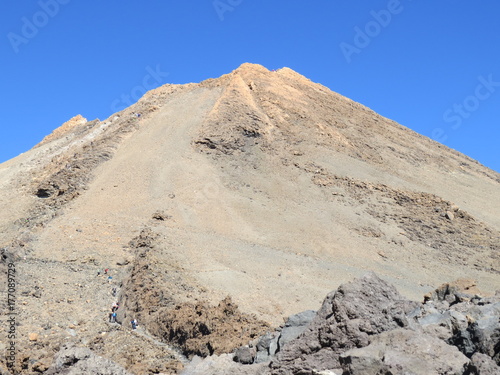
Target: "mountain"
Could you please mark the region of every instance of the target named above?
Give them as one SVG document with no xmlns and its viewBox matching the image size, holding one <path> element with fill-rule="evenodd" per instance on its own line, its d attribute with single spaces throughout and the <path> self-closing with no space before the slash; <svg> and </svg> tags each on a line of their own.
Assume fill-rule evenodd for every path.
<svg viewBox="0 0 500 375">
<path fill-rule="evenodd" d="M 463 276 L 476 280 L 483 291 L 491 294 L 500 286 L 500 175 L 466 156 L 414 132 L 286 68 L 270 71 L 260 65 L 244 64 L 231 73 L 195 84 L 165 85 L 148 92 L 135 104 L 103 121 L 75 117 L 49 135 L 36 148 L 0 165 L 0 243 L 6 275 L 10 262 L 16 271 L 17 365 L 27 371 L 46 371 L 63 344 L 76 342 L 136 373 L 178 371 L 183 360 L 160 341 L 181 347 L 187 356 L 228 352 L 299 311 L 318 308 L 326 294 L 348 280 L 373 270 L 407 298 L 417 300 L 440 284 Z M 117 288 L 119 326 L 108 322 L 113 288 Z M 128 321 L 136 317 L 140 329 L 131 332 Z M 197 316 L 206 320 L 196 323 Z"/>
</svg>

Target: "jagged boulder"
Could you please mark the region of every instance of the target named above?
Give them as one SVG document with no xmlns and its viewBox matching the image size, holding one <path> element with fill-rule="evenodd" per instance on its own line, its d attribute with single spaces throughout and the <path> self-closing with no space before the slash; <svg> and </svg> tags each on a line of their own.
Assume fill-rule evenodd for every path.
<svg viewBox="0 0 500 375">
<path fill-rule="evenodd" d="M 250 364 L 254 363 L 256 352 L 255 348 L 251 348 L 247 346 L 243 346 L 243 347 L 238 348 L 235 353 L 233 360 L 240 363 L 245 364 Z"/>
<path fill-rule="evenodd" d="M 433 291 L 429 293 L 424 296 L 424 301 L 446 301 L 451 305 L 455 303 L 461 302 L 468 301 L 477 296 L 481 294 L 480 290 L 477 287 L 477 281 L 470 279 L 459 279 L 453 282 L 443 284 Z"/>
<path fill-rule="evenodd" d="M 257 342 L 256 347 L 257 352 L 256 355 L 255 362 L 258 363 L 266 362 L 270 360 L 270 358 L 274 357 L 278 349 L 278 340 L 280 335 L 280 331 L 276 331 L 272 332 L 268 332 L 264 335 L 259 338 Z"/>
<path fill-rule="evenodd" d="M 469 367 L 469 359 L 456 348 L 433 336 L 406 329 L 396 329 L 373 336 L 369 345 L 362 348 L 351 349 L 340 356 L 340 361 L 344 370 L 343 375 L 367 375 L 380 374 L 403 375 L 409 374 L 416 375 L 463 375 Z"/>
<path fill-rule="evenodd" d="M 111 375 L 133 375 L 117 364 L 110 360 L 96 355 L 90 349 L 81 347 L 64 347 L 56 355 L 53 363 L 46 373 L 48 375 L 75 375 L 88 374 Z"/>
<path fill-rule="evenodd" d="M 424 303 L 410 315 L 414 320 L 411 325 L 413 329 L 421 329 L 425 332 L 439 338 L 456 347 L 470 359 L 477 354 L 484 354 L 495 363 L 500 364 L 500 300 L 499 295 L 488 297 L 481 297 L 481 293 L 473 280 L 462 279 L 451 283 L 447 283 L 442 285 L 434 291 L 424 296 Z"/>
<path fill-rule="evenodd" d="M 317 311 L 307 310 L 296 314 L 292 315 L 286 320 L 285 324 L 273 332 L 268 332 L 262 336 L 257 340 L 255 345 L 256 351 L 254 362 L 257 363 L 261 363 L 269 361 L 274 358 L 275 354 L 278 352 L 290 342 L 297 338 L 301 333 L 305 331 L 307 327 L 315 317 Z"/>
<path fill-rule="evenodd" d="M 339 356 L 349 349 L 363 347 L 369 345 L 371 336 L 390 330 L 409 326 L 407 315 L 417 307 L 417 303 L 409 301 L 400 295 L 395 288 L 381 279 L 372 272 L 363 277 L 352 282 L 341 285 L 335 292 L 328 294 L 316 316 L 307 329 L 296 339 L 292 341 L 279 352 L 275 360 L 271 363 L 272 373 L 276 375 L 295 374 L 311 374 L 315 371 L 334 369 L 340 367 Z"/>
<path fill-rule="evenodd" d="M 500 368 L 491 358 L 484 354 L 480 353 L 477 353 L 472 356 L 471 360 L 470 375 L 496 375 L 500 374 Z"/>
<path fill-rule="evenodd" d="M 433 302 L 428 301 L 413 312 L 410 316 L 415 320 L 409 325 L 414 329 L 421 329 L 426 333 L 444 340 L 449 340 L 456 332 L 467 329 L 469 321 L 465 312 L 449 309 L 449 304 L 441 305 L 441 308 L 437 308 Z"/>
<path fill-rule="evenodd" d="M 495 302 L 482 305 L 472 305 L 468 310 L 468 315 L 471 323 L 464 329 L 459 330 L 448 341 L 459 348 L 465 355 L 471 357 L 476 353 L 481 353 L 485 354 L 494 360 L 500 366 L 500 299 L 496 298 L 490 298 L 485 302 Z"/>
<path fill-rule="evenodd" d="M 347 375 L 398 374 L 474 375 L 499 374 L 500 350 L 500 297 L 482 297 L 472 280 L 463 280 L 446 284 L 426 296 L 424 303 L 411 302 L 405 299 L 391 286 L 371 272 L 360 279 L 343 285 L 326 297 L 321 308 L 305 331 L 281 349 L 269 366 L 273 375 L 313 375 L 327 372 Z"/>
<path fill-rule="evenodd" d="M 316 315 L 316 312 L 312 310 L 307 310 L 300 313 L 290 316 L 282 329 L 278 339 L 278 351 L 285 347 L 287 344 L 296 338 L 305 331 L 307 327 L 312 321 Z"/>
</svg>

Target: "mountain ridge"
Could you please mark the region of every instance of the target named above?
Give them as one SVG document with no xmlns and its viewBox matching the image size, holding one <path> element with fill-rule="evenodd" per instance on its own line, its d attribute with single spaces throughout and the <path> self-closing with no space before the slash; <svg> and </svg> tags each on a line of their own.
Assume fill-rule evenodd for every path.
<svg viewBox="0 0 500 375">
<path fill-rule="evenodd" d="M 373 270 L 395 285 L 407 298 L 418 299 L 439 284 L 464 275 L 478 280 L 481 289 L 492 294 L 498 286 L 500 222 L 498 215 L 499 174 L 342 96 L 286 68 L 272 72 L 256 64 L 244 64 L 232 72 L 217 78 L 184 85 L 164 85 L 145 94 L 136 104 L 101 121 L 95 120 L 70 128 L 16 158 L 0 165 L 1 205 L 6 208 L 0 214 L 1 246 L 18 264 L 27 286 L 20 297 L 23 338 L 33 331 L 46 336 L 40 341 L 53 350 L 68 337 L 65 329 L 43 329 L 51 322 L 78 327 L 73 341 L 89 345 L 100 354 L 125 363 L 119 349 L 100 337 L 100 332 L 110 332 L 118 338 L 128 337 L 127 330 L 110 331 L 105 312 L 111 298 L 108 284 L 121 288 L 122 323 L 134 317 L 148 330 L 165 334 L 158 322 L 170 310 L 194 303 L 216 306 L 229 295 L 245 316 L 240 318 L 277 326 L 285 316 L 317 306 L 328 292 L 353 277 Z M 114 280 L 109 284 L 95 276 L 97 270 L 110 268 Z M 35 286 L 44 291 L 41 298 L 31 296 L 29 290 Z M 48 358 L 41 349 L 32 356 Z M 133 358 L 141 364 L 143 353 Z"/>
</svg>

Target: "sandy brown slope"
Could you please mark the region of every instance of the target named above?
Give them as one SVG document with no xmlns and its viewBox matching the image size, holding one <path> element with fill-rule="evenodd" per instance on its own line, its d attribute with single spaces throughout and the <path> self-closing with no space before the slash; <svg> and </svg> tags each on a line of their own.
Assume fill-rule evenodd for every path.
<svg viewBox="0 0 500 375">
<path fill-rule="evenodd" d="M 152 289 L 168 297 L 165 306 L 198 301 L 216 304 L 229 294 L 240 309 L 274 325 L 296 311 L 317 308 L 326 293 L 353 277 L 372 269 L 397 286 L 404 295 L 416 299 L 440 283 L 462 276 L 478 279 L 482 290 L 493 291 L 499 287 L 499 175 L 465 156 L 436 143 L 369 110 L 286 68 L 273 73 L 258 65 L 245 64 L 232 73 L 200 84 L 168 85 L 149 92 L 138 104 L 106 120 L 77 125 L 21 156 L 0 166 L 1 202 L 4 209 L 0 215 L 1 245 L 17 255 L 24 295 L 20 295 L 23 344 L 35 351 L 50 346 L 54 350 L 65 340 L 80 342 L 129 367 L 116 344 L 94 344 L 109 328 L 105 321 L 111 299 L 109 285 L 94 276 L 98 268 L 111 267 L 116 285 L 122 280 L 133 290 Z M 130 309 L 132 299 L 141 310 L 133 311 L 148 328 L 155 328 L 159 300 L 122 290 Z M 157 235 L 152 250 L 144 254 L 128 244 L 145 226 Z M 127 259 L 133 267 L 145 263 L 149 282 L 139 287 L 128 276 Z M 26 340 L 30 331 L 41 333 L 39 348 Z M 43 291 L 41 298 L 29 294 L 35 285 Z M 126 329 L 117 333 L 114 343 L 130 334 Z M 139 353 L 127 362 L 144 360 L 147 354 Z M 76 336 L 66 333 L 68 325 L 76 326 Z"/>
</svg>

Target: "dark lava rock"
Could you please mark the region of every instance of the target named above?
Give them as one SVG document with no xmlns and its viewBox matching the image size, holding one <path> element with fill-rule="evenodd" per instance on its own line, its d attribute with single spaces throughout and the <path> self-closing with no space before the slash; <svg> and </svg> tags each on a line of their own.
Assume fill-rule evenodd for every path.
<svg viewBox="0 0 500 375">
<path fill-rule="evenodd" d="M 249 348 L 248 346 L 244 346 L 237 349 L 233 358 L 234 361 L 237 362 L 244 364 L 252 364 L 254 361 L 256 354 L 256 350 L 253 348 Z"/>
<path fill-rule="evenodd" d="M 409 374 L 416 375 L 442 374 L 453 375 L 463 375 L 469 365 L 469 359 L 456 348 L 435 337 L 419 332 L 403 329 L 395 329 L 372 337 L 369 346 L 349 350 L 339 357 L 344 370 L 343 375 L 365 375 L 380 374 L 403 375 Z"/>
<path fill-rule="evenodd" d="M 470 375 L 496 375 L 500 374 L 500 368 L 491 358 L 484 354 L 480 353 L 477 353 L 472 356 L 471 361 L 471 366 Z"/>
<path fill-rule="evenodd" d="M 341 285 L 337 291 L 328 294 L 316 316 L 306 330 L 296 339 L 292 341 L 277 354 L 276 360 L 271 363 L 272 373 L 276 375 L 293 374 L 312 374 L 316 371 L 331 369 L 340 367 L 339 356 L 349 349 L 363 347 L 369 345 L 371 336 L 393 329 L 407 327 L 409 323 L 406 315 L 416 308 L 418 304 L 410 301 L 401 296 L 394 287 L 385 282 L 373 273 L 369 273 L 363 277 L 352 282 Z"/>
<path fill-rule="evenodd" d="M 55 356 L 53 365 L 46 372 L 47 375 L 75 375 L 88 374 L 111 375 L 133 375 L 115 363 L 109 360 L 94 354 L 90 349 L 81 347 L 62 348 Z"/>
</svg>

